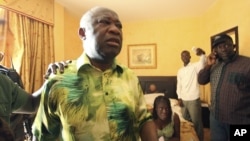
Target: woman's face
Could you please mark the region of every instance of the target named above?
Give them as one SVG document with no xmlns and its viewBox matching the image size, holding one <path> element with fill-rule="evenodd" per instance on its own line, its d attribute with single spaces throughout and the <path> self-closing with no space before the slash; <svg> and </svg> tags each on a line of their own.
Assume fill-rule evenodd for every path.
<svg viewBox="0 0 250 141">
<path fill-rule="evenodd" d="M 169 115 L 170 110 L 166 103 L 164 101 L 160 101 L 156 107 L 157 114 L 159 119 L 164 120 L 166 120 Z"/>
</svg>

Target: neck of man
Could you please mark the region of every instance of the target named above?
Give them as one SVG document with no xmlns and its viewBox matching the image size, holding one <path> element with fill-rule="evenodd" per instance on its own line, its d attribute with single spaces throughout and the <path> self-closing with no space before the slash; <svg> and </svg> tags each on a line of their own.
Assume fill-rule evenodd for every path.
<svg viewBox="0 0 250 141">
<path fill-rule="evenodd" d="M 184 66 L 187 66 L 189 63 L 190 62 L 184 62 Z"/>
<path fill-rule="evenodd" d="M 93 59 L 90 59 L 91 64 L 102 71 L 104 71 L 111 68 L 113 63 L 113 61 L 105 61 Z"/>
</svg>

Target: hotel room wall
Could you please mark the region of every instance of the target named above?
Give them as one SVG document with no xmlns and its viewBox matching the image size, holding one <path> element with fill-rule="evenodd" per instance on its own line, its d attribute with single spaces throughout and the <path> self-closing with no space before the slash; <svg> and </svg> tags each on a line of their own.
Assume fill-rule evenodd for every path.
<svg viewBox="0 0 250 141">
<path fill-rule="evenodd" d="M 80 56 L 80 55 L 82 52 L 82 46 L 81 41 L 78 35 L 79 21 L 80 19 L 68 12 L 64 7 L 57 3 L 55 3 L 55 22 L 54 26 L 55 48 L 55 60 L 58 61 L 66 60 L 71 59 L 75 59 Z"/>
<path fill-rule="evenodd" d="M 125 65 L 128 65 L 127 45 L 134 44 L 157 43 L 157 69 L 134 69 L 135 73 L 140 76 L 163 76 L 175 75 L 178 69 L 182 64 L 180 57 L 180 52 L 184 49 L 191 50 L 191 46 L 198 46 L 204 48 L 208 54 L 210 51 L 210 36 L 235 26 L 239 26 L 239 52 L 250 57 L 250 52 L 247 46 L 250 44 L 250 40 L 248 40 L 249 34 L 250 17 L 248 16 L 250 3 L 250 0 L 242 0 L 239 2 L 218 0 L 207 12 L 199 17 L 193 18 L 186 18 L 167 20 L 143 21 L 127 23 L 123 21 L 123 27 L 124 38 L 122 51 L 118 58 L 118 61 Z M 57 9 L 55 9 L 55 17 L 63 20 L 55 20 L 55 28 L 58 24 L 63 24 L 56 21 L 64 21 L 64 26 L 65 27 L 55 30 L 55 43 L 60 43 L 64 48 L 56 46 L 56 54 L 65 54 L 57 57 L 56 60 L 61 60 L 70 59 L 78 57 L 80 52 L 82 52 L 82 48 L 81 43 L 77 35 L 77 31 L 79 26 L 79 18 L 74 17 L 65 10 L 57 17 Z M 57 37 L 59 34 L 57 30 L 65 30 L 59 32 L 60 33 L 64 33 L 63 40 Z M 192 53 L 192 61 L 198 60 L 194 53 Z"/>
<path fill-rule="evenodd" d="M 121 55 L 117 58 L 126 65 L 128 64 L 128 57 L 127 46 L 130 44 L 138 44 L 157 43 L 157 69 L 134 69 L 137 75 L 142 76 L 167 76 L 176 75 L 177 69 L 183 65 L 180 58 L 180 54 L 182 50 L 186 49 L 191 51 L 192 46 L 203 46 L 200 41 L 199 28 L 200 30 L 199 23 L 200 22 L 199 18 L 193 18 L 189 19 L 183 19 L 167 20 L 149 21 L 145 21 L 129 23 L 125 23 L 123 33 L 124 31 L 124 36 L 123 49 Z M 196 57 L 192 58 L 193 61 Z M 192 54 L 193 57 L 195 54 Z"/>
<path fill-rule="evenodd" d="M 55 13 L 54 20 L 54 41 L 55 47 L 54 45 L 55 49 L 55 60 L 57 61 L 64 60 L 64 55 L 65 57 L 64 52 L 65 48 L 64 43 L 65 45 L 64 40 L 65 33 L 64 30 L 64 9 L 60 4 L 56 3 L 55 2 L 54 8 L 55 12 L 53 13 Z"/>
<path fill-rule="evenodd" d="M 79 23 L 79 18 L 73 17 L 71 13 L 66 12 L 65 21 L 65 25 L 64 30 L 65 28 L 65 33 L 67 33 L 64 38 L 65 40 L 65 48 L 66 46 L 64 53 L 66 55 L 65 58 L 66 60 L 71 59 L 77 59 L 81 54 L 83 49 L 81 40 L 80 39 L 78 35 Z"/>
<path fill-rule="evenodd" d="M 234 1 L 230 1 L 218 0 L 213 7 L 210 8 L 207 13 L 202 16 L 203 24 L 205 28 L 204 29 L 204 35 L 208 36 L 204 38 L 209 38 L 209 36 L 231 28 L 235 26 L 238 26 L 239 38 L 239 53 L 243 55 L 250 56 L 250 49 L 249 51 L 250 45 L 250 39 L 249 41 L 250 33 L 250 17 L 249 15 L 250 11 L 249 6 L 250 8 L 250 1 L 248 0 Z M 210 39 L 209 42 L 207 43 L 210 43 Z"/>
<path fill-rule="evenodd" d="M 129 23 L 123 22 L 123 31 L 124 35 L 123 48 L 121 53 L 118 57 L 118 61 L 125 65 L 128 65 L 127 45 L 132 44 L 136 44 L 157 43 L 157 69 L 134 69 L 134 72 L 139 76 L 171 76 L 176 75 L 178 68 L 182 66 L 182 63 L 180 59 L 180 52 L 184 49 L 191 50 L 192 46 L 198 46 L 204 48 L 208 55 L 210 51 L 210 36 L 231 28 L 238 25 L 239 37 L 239 53 L 243 55 L 250 56 L 250 52 L 249 48 L 250 42 L 249 38 L 250 36 L 250 18 L 248 14 L 250 13 L 250 0 L 230 1 L 218 0 L 207 12 L 199 17 L 191 18 L 186 18 L 167 20 L 141 21 L 137 22 L 131 22 Z M 76 31 L 78 30 L 80 18 L 74 17 L 64 9 L 61 5 L 56 3 L 55 6 L 55 57 L 56 61 L 71 59 L 75 59 L 82 51 L 82 46 Z M 202 100 L 203 100 L 209 103 L 210 99 L 210 90 L 209 85 L 201 86 Z M 199 59 L 192 51 L 192 61 L 195 61 Z"/>
</svg>

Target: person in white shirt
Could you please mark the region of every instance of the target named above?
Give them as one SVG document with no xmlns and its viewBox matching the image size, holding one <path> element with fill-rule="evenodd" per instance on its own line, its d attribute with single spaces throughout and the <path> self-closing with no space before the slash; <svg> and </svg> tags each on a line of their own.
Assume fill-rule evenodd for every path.
<svg viewBox="0 0 250 141">
<path fill-rule="evenodd" d="M 198 80 L 198 74 L 201 69 L 205 67 L 206 61 L 205 51 L 198 47 L 195 51 L 197 56 L 200 56 L 200 60 L 198 62 L 192 63 L 190 61 L 191 57 L 189 51 L 185 50 L 181 52 L 181 60 L 183 61 L 184 65 L 183 67 L 178 70 L 177 77 L 177 88 L 176 93 L 177 91 L 179 105 L 182 107 L 182 111 L 183 117 L 187 120 L 191 121 L 194 124 L 195 130 L 198 136 L 200 141 L 203 141 L 203 127 L 202 118 L 201 107 L 200 94 L 200 90 Z"/>
</svg>

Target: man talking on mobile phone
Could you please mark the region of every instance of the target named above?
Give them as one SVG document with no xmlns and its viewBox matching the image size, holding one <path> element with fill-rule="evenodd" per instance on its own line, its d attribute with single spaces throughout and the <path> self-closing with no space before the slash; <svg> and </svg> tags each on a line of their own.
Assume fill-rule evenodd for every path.
<svg viewBox="0 0 250 141">
<path fill-rule="evenodd" d="M 238 55 L 235 50 L 235 46 L 231 37 L 225 33 L 214 38 L 212 45 L 212 53 L 208 57 L 207 65 L 199 73 L 198 78 L 198 82 L 204 85 L 210 82 L 211 88 L 211 94 L 210 117 L 211 141 L 225 141 L 230 140 L 230 125 L 250 125 L 250 62 L 250 58 L 242 55 Z"/>
</svg>

